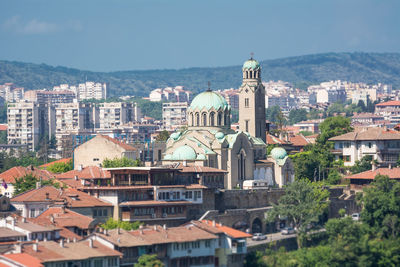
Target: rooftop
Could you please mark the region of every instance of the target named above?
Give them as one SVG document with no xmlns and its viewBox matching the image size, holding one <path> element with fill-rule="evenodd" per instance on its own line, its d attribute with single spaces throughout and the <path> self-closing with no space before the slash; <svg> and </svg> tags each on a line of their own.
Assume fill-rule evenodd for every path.
<svg viewBox="0 0 400 267">
<path fill-rule="evenodd" d="M 338 136 L 330 138 L 329 141 L 353 141 L 374 140 L 400 140 L 400 133 L 397 131 L 391 130 L 384 128 L 374 127 L 370 127 L 372 128 L 364 128 L 351 132 Z"/>
<path fill-rule="evenodd" d="M 32 175 L 39 179 L 48 180 L 55 178 L 55 174 L 52 173 L 46 170 L 39 169 L 35 167 L 31 166 L 25 167 L 20 166 L 16 166 L 0 174 L 0 180 L 2 180 L 6 182 L 7 183 L 15 183 L 15 179 L 18 178 L 28 175 Z"/>
<path fill-rule="evenodd" d="M 400 106 L 400 101 L 394 100 L 390 101 L 389 101 L 377 104 L 376 106 L 380 107 L 387 106 Z"/>
<path fill-rule="evenodd" d="M 45 211 L 35 218 L 30 220 L 41 225 L 52 225 L 62 227 L 76 227 L 82 229 L 89 229 L 94 228 L 95 224 L 95 220 L 92 218 L 78 213 L 73 211 L 66 208 L 58 207 L 50 207 Z"/>
<path fill-rule="evenodd" d="M 371 170 L 352 175 L 344 177 L 346 178 L 344 179 L 359 179 L 374 180 L 376 175 L 385 175 L 389 177 L 391 179 L 400 179 L 400 168 L 378 168 L 375 170 Z"/>
</svg>

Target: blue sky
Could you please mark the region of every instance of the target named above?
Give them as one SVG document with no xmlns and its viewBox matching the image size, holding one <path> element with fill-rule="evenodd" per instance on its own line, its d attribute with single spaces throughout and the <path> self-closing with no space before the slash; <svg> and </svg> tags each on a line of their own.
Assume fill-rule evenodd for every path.
<svg viewBox="0 0 400 267">
<path fill-rule="evenodd" d="M 134 70 L 239 65 L 254 51 L 256 59 L 270 59 L 316 53 L 361 51 L 370 52 L 400 52 L 400 0 L 273 0 L 248 0 L 244 1 L 226 0 L 91 0 L 24 0 L 0 0 L 0 59 L 57 65 L 97 71 Z"/>
</svg>

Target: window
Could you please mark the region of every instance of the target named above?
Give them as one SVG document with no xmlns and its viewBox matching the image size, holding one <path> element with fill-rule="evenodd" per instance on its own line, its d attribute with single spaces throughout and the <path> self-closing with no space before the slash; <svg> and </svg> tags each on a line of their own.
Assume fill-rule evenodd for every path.
<svg viewBox="0 0 400 267">
<path fill-rule="evenodd" d="M 372 148 L 372 143 L 370 142 L 368 142 L 368 148 Z"/>
<path fill-rule="evenodd" d="M 94 267 L 103 267 L 103 260 L 101 259 L 96 259 L 98 260 L 94 260 Z"/>
<path fill-rule="evenodd" d="M 114 266 L 118 266 L 118 262 L 117 258 L 109 258 L 108 261 L 108 265 L 106 265 L 112 267 Z"/>
<path fill-rule="evenodd" d="M 205 247 L 210 247 L 211 245 L 211 241 L 210 240 L 206 240 L 205 243 Z"/>
<path fill-rule="evenodd" d="M 248 132 L 249 130 L 249 122 L 247 119 L 245 122 L 245 128 L 246 130 L 244 131 Z"/>
<path fill-rule="evenodd" d="M 95 208 L 93 211 L 93 216 L 96 217 L 97 217 L 97 210 Z"/>
<path fill-rule="evenodd" d="M 208 114 L 204 113 L 202 115 L 203 119 L 202 117 L 203 122 L 202 120 L 203 126 L 207 126 L 207 115 Z"/>
<path fill-rule="evenodd" d="M 30 216 L 28 217 L 34 218 L 35 216 L 35 209 L 30 209 Z"/>
<path fill-rule="evenodd" d="M 348 156 L 343 156 L 344 161 L 346 162 L 350 162 L 351 160 L 351 156 L 347 155 Z"/>
<path fill-rule="evenodd" d="M 99 158 L 93 158 L 93 161 L 99 161 Z"/>
<path fill-rule="evenodd" d="M 245 98 L 245 107 L 248 108 L 249 106 L 249 98 Z"/>
<path fill-rule="evenodd" d="M 214 126 L 215 125 L 214 116 L 215 118 L 215 113 L 213 112 L 211 112 L 210 115 L 210 126 Z"/>
</svg>

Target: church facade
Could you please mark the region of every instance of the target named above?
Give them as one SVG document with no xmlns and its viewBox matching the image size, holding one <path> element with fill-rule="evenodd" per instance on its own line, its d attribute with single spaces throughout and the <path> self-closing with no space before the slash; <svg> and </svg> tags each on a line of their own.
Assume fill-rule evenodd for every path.
<svg viewBox="0 0 400 267">
<path fill-rule="evenodd" d="M 242 188 L 244 180 L 267 179 L 271 172 L 265 170 L 275 163 L 267 159 L 265 138 L 266 134 L 265 99 L 265 89 L 261 81 L 261 71 L 260 64 L 252 58 L 245 62 L 242 69 L 243 73 L 243 83 L 239 90 L 239 119 L 240 131 L 231 130 L 231 108 L 223 97 L 209 89 L 195 97 L 187 111 L 188 126 L 186 130 L 174 132 L 167 141 L 165 153 L 163 159 L 163 164 L 178 163 L 189 165 L 206 166 L 229 171 L 224 184 L 225 189 Z M 276 185 L 275 179 L 271 178 L 270 185 Z"/>
</svg>

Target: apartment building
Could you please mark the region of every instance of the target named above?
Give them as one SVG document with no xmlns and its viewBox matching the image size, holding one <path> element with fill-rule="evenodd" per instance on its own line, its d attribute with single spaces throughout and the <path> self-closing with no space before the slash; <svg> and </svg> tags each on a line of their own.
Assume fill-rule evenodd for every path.
<svg viewBox="0 0 400 267">
<path fill-rule="evenodd" d="M 89 82 L 79 84 L 76 90 L 77 90 L 77 95 L 79 100 L 97 99 L 98 100 L 107 98 L 107 83 L 98 83 L 89 81 Z"/>
<path fill-rule="evenodd" d="M 52 133 L 49 121 L 49 107 L 46 105 L 27 102 L 20 102 L 16 103 L 12 103 L 8 105 L 7 120 L 8 118 L 8 144 L 26 144 L 29 150 L 34 150 L 43 136 L 48 135 L 46 136 L 51 137 Z"/>
<path fill-rule="evenodd" d="M 153 90 L 152 90 L 149 96 L 150 101 L 156 102 L 160 101 L 164 101 L 183 102 L 188 102 L 190 103 L 192 99 L 192 93 L 189 91 L 185 90 L 183 86 L 177 86 L 175 87 L 158 88 Z"/>
<path fill-rule="evenodd" d="M 7 102 L 17 102 L 23 99 L 24 97 L 24 88 L 20 88 L 16 87 L 13 83 L 6 83 L 2 85 L 0 85 L 0 97 L 1 97 Z"/>
<path fill-rule="evenodd" d="M 390 166 L 394 166 L 399 158 L 400 152 L 400 133 L 386 128 L 373 127 L 369 128 L 364 128 L 328 139 L 335 143 L 333 152 L 337 159 L 344 159 L 344 166 L 353 166 L 357 160 L 361 160 L 365 156 L 371 156 L 378 162 L 379 166 L 385 167 Z"/>
<path fill-rule="evenodd" d="M 76 101 L 76 96 L 74 92 L 67 90 L 48 91 L 44 90 L 30 90 L 25 92 L 24 97 L 25 100 L 31 102 L 35 102 L 41 104 L 47 104 L 54 105 L 62 103 L 71 103 L 75 101 Z"/>
<path fill-rule="evenodd" d="M 219 93 L 224 97 L 227 102 L 231 107 L 234 110 L 238 110 L 239 108 L 239 91 L 236 89 L 230 88 L 232 89 L 219 90 L 218 93 Z"/>
<path fill-rule="evenodd" d="M 102 103 L 98 104 L 96 112 L 98 115 L 98 119 L 96 119 L 96 128 L 106 129 L 111 128 L 117 127 L 131 122 L 135 122 L 139 121 L 141 116 L 140 113 L 140 109 L 137 105 L 137 103 L 119 102 L 114 102 L 110 103 Z"/>
<path fill-rule="evenodd" d="M 181 103 L 177 102 L 179 103 L 164 103 L 163 106 L 162 114 L 163 118 L 163 129 L 171 131 L 183 126 L 187 125 L 186 118 L 186 113 L 188 106 L 189 105 L 185 102 Z"/>
<path fill-rule="evenodd" d="M 383 116 L 385 120 L 389 120 L 391 123 L 395 124 L 400 123 L 400 101 L 396 100 L 392 100 L 375 105 L 375 114 L 378 115 Z"/>
</svg>

